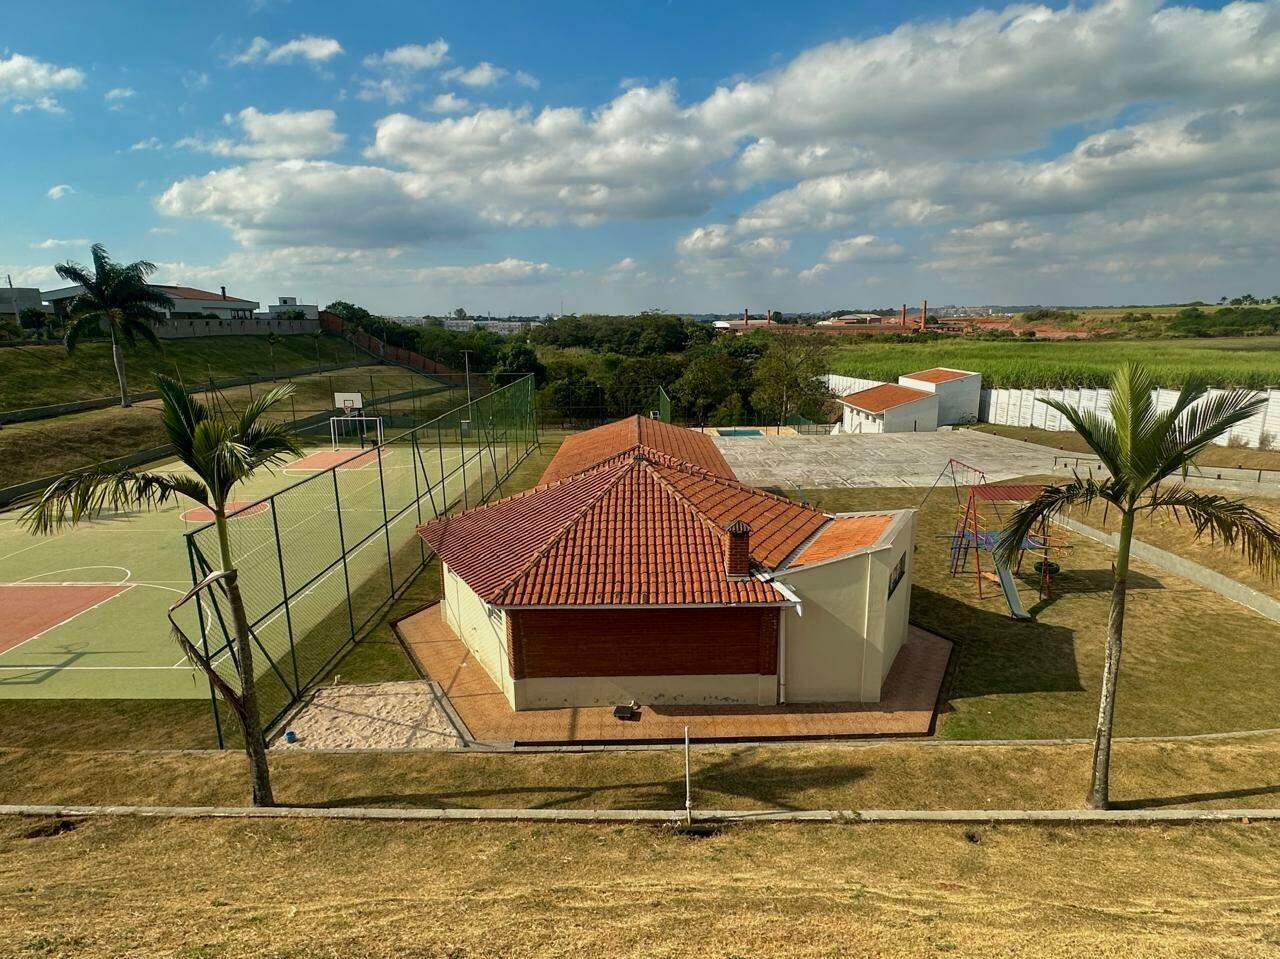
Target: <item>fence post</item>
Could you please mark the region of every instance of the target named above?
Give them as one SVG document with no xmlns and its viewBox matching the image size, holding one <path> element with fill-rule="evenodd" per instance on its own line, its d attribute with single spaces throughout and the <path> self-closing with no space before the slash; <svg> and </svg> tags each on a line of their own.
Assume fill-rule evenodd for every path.
<svg viewBox="0 0 1280 959">
<path fill-rule="evenodd" d="M 331 471 L 333 486 L 335 509 L 338 529 L 345 590 L 352 642 L 356 631 L 355 626 L 348 565 L 339 489 L 336 469 Z"/>
<path fill-rule="evenodd" d="M 295 687 L 293 692 L 295 696 L 300 695 L 301 691 L 297 666 L 295 639 L 292 626 L 288 587 L 283 558 L 283 553 L 278 523 L 275 496 L 270 498 L 272 523 L 275 539 L 282 592 L 282 600 L 291 657 L 291 663 Z"/>
<path fill-rule="evenodd" d="M 205 675 L 208 683 L 216 737 L 219 749 L 224 749 L 225 745 L 217 702 L 216 691 L 211 677 Z M 203 650 L 206 660 L 210 660 L 202 597 L 196 597 L 196 606 L 198 622 Z M 196 549 L 191 534 L 185 534 L 190 570 L 193 586 L 201 581 L 197 571 L 194 554 Z"/>
<path fill-rule="evenodd" d="M 411 468 L 414 476 L 415 496 L 415 507 L 418 526 L 422 525 L 421 500 L 421 491 L 418 474 L 419 466 L 419 453 L 416 432 L 410 432 Z M 426 560 L 425 553 L 425 546 L 421 538 L 415 533 L 415 539 L 417 539 L 420 550 L 421 561 L 420 565 L 425 565 Z"/>
<path fill-rule="evenodd" d="M 382 460 L 383 447 L 377 444 L 374 448 L 376 455 L 383 520 L 384 539 L 386 547 L 390 588 L 389 599 L 394 597 L 396 588 L 391 546 L 389 532 L 389 520 L 386 503 L 385 484 L 383 473 Z"/>
</svg>

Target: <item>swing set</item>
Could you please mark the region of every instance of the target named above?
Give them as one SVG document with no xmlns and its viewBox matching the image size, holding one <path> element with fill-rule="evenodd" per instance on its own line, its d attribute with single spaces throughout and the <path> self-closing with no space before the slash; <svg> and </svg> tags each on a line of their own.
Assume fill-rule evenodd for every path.
<svg viewBox="0 0 1280 959">
<path fill-rule="evenodd" d="M 1037 498 L 1043 490 L 1043 485 L 1027 484 L 990 483 L 983 471 L 951 458 L 920 505 L 922 509 L 944 476 L 950 475 L 956 499 L 957 521 L 953 532 L 943 537 L 949 540 L 949 572 L 954 577 L 967 572 L 971 555 L 979 600 L 984 599 L 984 580 L 998 583 L 1014 619 L 1032 619 L 1020 600 L 1012 573 L 1020 573 L 1027 553 L 1037 556 L 1033 568 L 1038 575 L 1038 598 L 1042 600 L 1050 593 L 1053 576 L 1060 572 L 1060 566 L 1052 557 L 1054 551 L 1069 548 L 1066 543 L 1050 535 L 1048 520 L 1043 518 L 1036 530 L 1026 535 L 1019 547 L 1013 571 L 995 560 L 995 550 L 1006 522 L 1001 506 L 1012 512 L 1020 506 Z M 989 554 L 989 569 L 984 569 L 983 552 Z M 962 487 L 967 488 L 967 496 L 961 496 Z"/>
</svg>

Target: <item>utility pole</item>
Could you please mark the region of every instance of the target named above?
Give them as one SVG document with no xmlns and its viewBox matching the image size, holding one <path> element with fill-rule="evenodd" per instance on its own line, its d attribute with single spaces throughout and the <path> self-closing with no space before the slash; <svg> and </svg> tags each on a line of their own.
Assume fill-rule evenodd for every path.
<svg viewBox="0 0 1280 959">
<path fill-rule="evenodd" d="M 472 401 L 472 396 L 470 380 L 469 365 L 469 356 L 471 351 L 467 350 L 463 350 L 465 369 L 465 378 L 467 394 L 467 401 L 469 406 Z"/>
</svg>

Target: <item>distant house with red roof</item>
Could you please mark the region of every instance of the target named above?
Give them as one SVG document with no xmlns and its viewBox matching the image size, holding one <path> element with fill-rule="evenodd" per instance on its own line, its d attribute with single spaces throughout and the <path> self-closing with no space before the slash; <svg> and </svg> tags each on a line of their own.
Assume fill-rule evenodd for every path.
<svg viewBox="0 0 1280 959">
<path fill-rule="evenodd" d="M 161 310 L 167 321 L 156 325 L 155 332 L 161 339 L 222 335 L 264 335 L 271 332 L 282 334 L 312 332 L 319 328 L 315 307 L 298 305 L 295 298 L 281 296 L 280 303 L 269 306 L 267 312 L 258 313 L 259 302 L 231 295 L 224 286 L 215 292 L 183 285 L 149 284 L 150 288 L 167 295 L 172 301 L 172 307 Z M 78 284 L 42 293 L 42 297 L 58 315 L 66 315 L 72 303 L 84 290 Z"/>
<path fill-rule="evenodd" d="M 880 383 L 839 397 L 843 407 L 842 431 L 848 433 L 884 433 L 933 431 L 941 426 L 973 423 L 977 421 L 981 399 L 982 379 L 980 373 L 948 368 L 934 368 L 900 376 L 896 384 Z"/>
<path fill-rule="evenodd" d="M 775 704 L 783 702 L 873 702 L 906 636 L 915 522 L 912 510 L 836 516 L 738 482 L 709 436 L 634 416 L 568 438 L 535 489 L 425 524 L 418 532 L 443 563 L 444 620 L 516 710 L 620 704 Z"/>
</svg>

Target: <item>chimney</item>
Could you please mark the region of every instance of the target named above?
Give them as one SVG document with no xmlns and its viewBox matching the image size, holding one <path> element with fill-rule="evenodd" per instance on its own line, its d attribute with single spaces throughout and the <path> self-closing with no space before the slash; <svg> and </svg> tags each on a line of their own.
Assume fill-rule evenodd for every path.
<svg viewBox="0 0 1280 959">
<path fill-rule="evenodd" d="M 726 573 L 730 579 L 749 577 L 750 553 L 750 535 L 751 527 L 745 522 L 739 519 L 729 524 L 727 528 L 729 539 L 726 562 Z"/>
<path fill-rule="evenodd" d="M 901 308 L 901 317 L 900 322 L 901 326 L 905 328 L 907 325 L 907 305 L 904 303 Z"/>
<path fill-rule="evenodd" d="M 224 301 L 228 298 L 225 286 L 221 286 L 221 297 Z"/>
<path fill-rule="evenodd" d="M 927 316 L 927 299 L 922 302 L 921 315 L 919 325 L 919 331 L 924 332 L 926 328 Z"/>
</svg>

